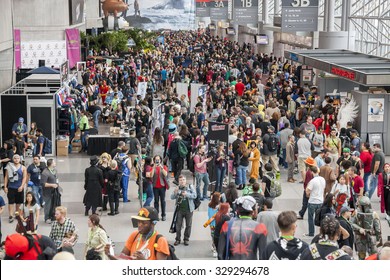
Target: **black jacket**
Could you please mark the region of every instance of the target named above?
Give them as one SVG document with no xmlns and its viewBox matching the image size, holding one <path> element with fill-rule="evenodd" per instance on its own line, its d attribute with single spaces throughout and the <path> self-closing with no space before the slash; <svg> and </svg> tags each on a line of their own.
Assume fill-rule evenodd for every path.
<svg viewBox="0 0 390 280">
<path fill-rule="evenodd" d="M 89 205 L 93 207 L 98 207 L 102 205 L 102 189 L 104 182 L 103 176 L 103 172 L 99 167 L 95 166 L 89 166 L 91 167 L 85 169 L 85 183 L 84 188 L 86 191 L 84 198 L 84 203 L 85 205 Z"/>
<path fill-rule="evenodd" d="M 169 157 L 171 160 L 175 160 L 181 158 L 179 154 L 178 148 L 179 146 L 179 139 L 174 139 L 170 144 L 169 150 L 168 151 Z"/>
<path fill-rule="evenodd" d="M 299 260 L 303 251 L 308 248 L 309 245 L 305 242 L 297 238 L 290 240 L 285 239 L 281 237 L 276 240 L 269 243 L 263 252 L 262 259 L 267 260 Z"/>
</svg>

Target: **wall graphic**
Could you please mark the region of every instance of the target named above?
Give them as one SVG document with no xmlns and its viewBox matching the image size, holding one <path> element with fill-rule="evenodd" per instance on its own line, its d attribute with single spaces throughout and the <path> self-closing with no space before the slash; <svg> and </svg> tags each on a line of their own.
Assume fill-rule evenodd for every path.
<svg viewBox="0 0 390 280">
<path fill-rule="evenodd" d="M 21 47 L 21 68 L 28 69 L 34 69 L 39 67 L 39 60 L 45 60 L 45 65 L 48 67 L 54 66 L 55 68 L 59 68 L 61 64 L 67 60 L 67 56 L 66 41 L 65 40 L 61 41 L 37 41 L 23 42 L 22 40 Z"/>
<path fill-rule="evenodd" d="M 385 100 L 384 98 L 369 98 L 368 101 L 368 122 L 383 122 L 384 120 Z"/>
</svg>

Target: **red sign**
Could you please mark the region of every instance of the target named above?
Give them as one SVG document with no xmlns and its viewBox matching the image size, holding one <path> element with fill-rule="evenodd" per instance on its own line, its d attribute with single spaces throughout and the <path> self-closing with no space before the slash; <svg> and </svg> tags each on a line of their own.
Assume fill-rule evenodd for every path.
<svg viewBox="0 0 390 280">
<path fill-rule="evenodd" d="M 331 73 L 351 80 L 355 80 L 355 72 L 349 71 L 335 67 L 332 67 L 331 69 Z"/>
</svg>

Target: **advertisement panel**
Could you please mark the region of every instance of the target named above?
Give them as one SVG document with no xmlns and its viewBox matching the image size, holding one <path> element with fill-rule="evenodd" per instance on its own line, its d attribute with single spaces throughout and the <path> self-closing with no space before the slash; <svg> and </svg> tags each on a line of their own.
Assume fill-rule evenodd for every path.
<svg viewBox="0 0 390 280">
<path fill-rule="evenodd" d="M 368 101 L 368 122 L 382 122 L 384 121 L 385 103 L 385 99 L 383 98 L 369 98 Z"/>
<path fill-rule="evenodd" d="M 67 53 L 67 57 L 69 61 L 69 67 L 72 68 L 79 62 L 81 61 L 81 54 L 80 39 L 80 35 L 79 30 L 75 28 L 76 29 L 66 29 L 66 39 Z"/>
</svg>

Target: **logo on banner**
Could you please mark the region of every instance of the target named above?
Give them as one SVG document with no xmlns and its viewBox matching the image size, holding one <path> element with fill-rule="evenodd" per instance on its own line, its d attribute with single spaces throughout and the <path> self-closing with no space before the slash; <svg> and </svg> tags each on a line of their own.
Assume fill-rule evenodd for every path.
<svg viewBox="0 0 390 280">
<path fill-rule="evenodd" d="M 220 131 L 225 130 L 225 125 L 212 125 L 211 128 L 212 131 Z"/>
</svg>

